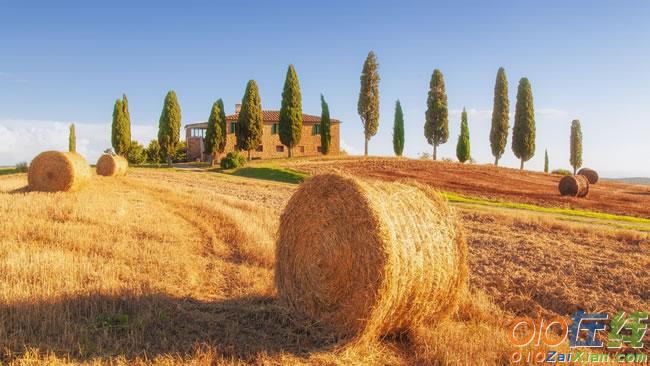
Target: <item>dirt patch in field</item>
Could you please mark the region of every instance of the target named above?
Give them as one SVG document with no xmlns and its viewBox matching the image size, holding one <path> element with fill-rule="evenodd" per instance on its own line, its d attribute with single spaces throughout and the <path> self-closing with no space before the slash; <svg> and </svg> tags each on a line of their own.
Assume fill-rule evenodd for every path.
<svg viewBox="0 0 650 366">
<path fill-rule="evenodd" d="M 405 179 L 413 179 L 436 188 L 475 197 L 533 204 L 550 207 L 585 209 L 616 214 L 650 218 L 650 187 L 603 180 L 591 186 L 589 196 L 585 198 L 561 197 L 558 191 L 558 183 L 562 176 L 507 168 L 499 168 L 489 165 L 464 164 L 449 162 L 437 162 L 426 160 L 387 158 L 347 158 L 324 160 L 303 160 L 283 163 L 284 166 L 314 174 L 322 172 L 341 171 L 364 177 L 370 177 L 390 181 Z"/>
</svg>

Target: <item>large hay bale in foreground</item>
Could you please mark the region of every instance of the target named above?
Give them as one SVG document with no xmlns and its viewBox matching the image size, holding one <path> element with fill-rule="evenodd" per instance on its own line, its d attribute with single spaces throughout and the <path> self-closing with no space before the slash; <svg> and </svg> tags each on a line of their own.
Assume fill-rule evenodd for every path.
<svg viewBox="0 0 650 366">
<path fill-rule="evenodd" d="M 560 181 L 558 186 L 560 194 L 564 196 L 584 197 L 588 195 L 589 191 L 589 187 L 590 183 L 586 176 L 578 175 L 576 176 L 564 176 Z"/>
<path fill-rule="evenodd" d="M 28 174 L 28 184 L 29 190 L 36 191 L 50 192 L 63 191 L 73 191 L 78 189 L 88 183 L 91 177 L 91 172 L 90 167 L 84 157 L 76 153 L 70 152 L 47 151 L 40 154 L 33 159 L 29 167 Z"/>
<path fill-rule="evenodd" d="M 595 170 L 588 168 L 583 168 L 578 171 L 578 175 L 585 176 L 588 180 L 590 184 L 595 184 L 597 183 L 599 179 L 599 175 L 598 174 Z"/>
<path fill-rule="evenodd" d="M 280 297 L 294 309 L 336 329 L 345 336 L 376 337 L 408 329 L 426 321 L 436 320 L 448 314 L 457 304 L 459 293 L 466 285 L 467 271 L 467 247 L 460 225 L 444 199 L 430 188 L 417 185 L 360 180 L 334 174 L 323 174 L 306 181 L 291 198 L 281 217 L 280 227 L 276 250 L 276 283 Z"/>
<path fill-rule="evenodd" d="M 121 176 L 126 175 L 128 168 L 128 161 L 123 157 L 118 155 L 108 154 L 103 154 L 98 160 L 96 166 L 96 171 L 98 175 L 107 176 Z"/>
</svg>

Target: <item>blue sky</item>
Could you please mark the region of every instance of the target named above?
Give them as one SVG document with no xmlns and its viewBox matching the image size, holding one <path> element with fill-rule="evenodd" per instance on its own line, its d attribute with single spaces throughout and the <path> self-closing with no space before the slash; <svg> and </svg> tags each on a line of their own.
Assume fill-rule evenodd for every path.
<svg viewBox="0 0 650 366">
<path fill-rule="evenodd" d="M 128 94 L 135 138 L 144 143 L 155 137 L 165 92 L 175 89 L 182 107 L 183 123 L 206 120 L 215 99 L 223 98 L 229 113 L 241 98 L 247 79 L 257 80 L 265 109 L 278 109 L 287 65 L 294 64 L 300 78 L 304 113 L 320 114 L 319 93 L 326 95 L 333 117 L 342 120 L 342 143 L 350 153 L 362 152 L 363 134 L 356 108 L 361 67 L 369 49 L 377 53 L 380 66 L 380 131 L 371 141 L 371 155 L 392 155 L 392 126 L 395 100 L 400 98 L 406 116 L 406 154 L 414 157 L 431 150 L 422 134 L 429 79 L 434 68 L 440 68 L 445 76 L 450 108 L 450 140 L 439 149 L 442 157 L 454 157 L 462 107 L 470 110 L 469 121 L 473 156 L 478 163 L 492 162 L 488 140 L 494 81 L 499 65 L 506 68 L 513 110 L 518 79 L 526 75 L 532 83 L 537 123 L 537 153 L 526 165 L 531 169 L 542 169 L 544 149 L 548 147 L 552 168 L 568 168 L 570 120 L 577 118 L 582 122 L 584 141 L 584 163 L 610 176 L 650 176 L 650 112 L 650 1 L 552 1 L 356 2 L 343 1 L 311 2 L 144 2 L 51 2 L 15 1 L 2 3 L 0 15 L 0 166 L 30 159 L 43 149 L 67 147 L 67 123 L 76 122 L 79 148 L 92 161 L 110 144 L 110 122 L 114 100 L 124 92 Z M 518 168 L 509 142 L 502 164 Z"/>
</svg>

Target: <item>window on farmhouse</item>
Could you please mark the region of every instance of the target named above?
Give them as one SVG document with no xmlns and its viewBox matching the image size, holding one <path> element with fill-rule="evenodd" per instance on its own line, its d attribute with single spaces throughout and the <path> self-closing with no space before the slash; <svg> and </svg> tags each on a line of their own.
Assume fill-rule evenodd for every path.
<svg viewBox="0 0 650 366">
<path fill-rule="evenodd" d="M 272 126 L 272 134 L 276 134 L 278 133 L 279 125 L 278 123 L 273 123 Z"/>
<path fill-rule="evenodd" d="M 318 153 L 322 152 L 322 147 L 321 146 L 317 146 L 317 152 L 320 152 Z"/>
<path fill-rule="evenodd" d="M 194 128 L 192 129 L 191 130 L 191 137 L 197 137 L 204 138 L 206 129 L 198 128 Z"/>
<path fill-rule="evenodd" d="M 276 148 L 276 152 L 284 152 L 284 146 L 282 145 L 277 145 Z"/>
<path fill-rule="evenodd" d="M 230 125 L 230 132 L 228 133 L 235 133 L 236 123 L 237 122 L 231 122 Z"/>
<path fill-rule="evenodd" d="M 320 125 L 317 124 L 313 126 L 313 135 L 319 135 L 320 133 Z"/>
<path fill-rule="evenodd" d="M 256 151 L 261 152 L 263 151 L 263 145 L 259 145 L 256 149 Z"/>
<path fill-rule="evenodd" d="M 303 153 L 305 152 L 305 147 L 303 146 L 299 146 L 299 150 L 302 154 Z"/>
</svg>

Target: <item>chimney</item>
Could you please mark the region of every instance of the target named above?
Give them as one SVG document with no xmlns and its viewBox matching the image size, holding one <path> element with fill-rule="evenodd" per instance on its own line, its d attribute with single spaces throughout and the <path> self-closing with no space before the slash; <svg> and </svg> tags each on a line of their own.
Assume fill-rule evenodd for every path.
<svg viewBox="0 0 650 366">
<path fill-rule="evenodd" d="M 235 109 L 234 113 L 237 114 L 240 112 L 241 108 L 241 104 L 235 104 Z"/>
</svg>

